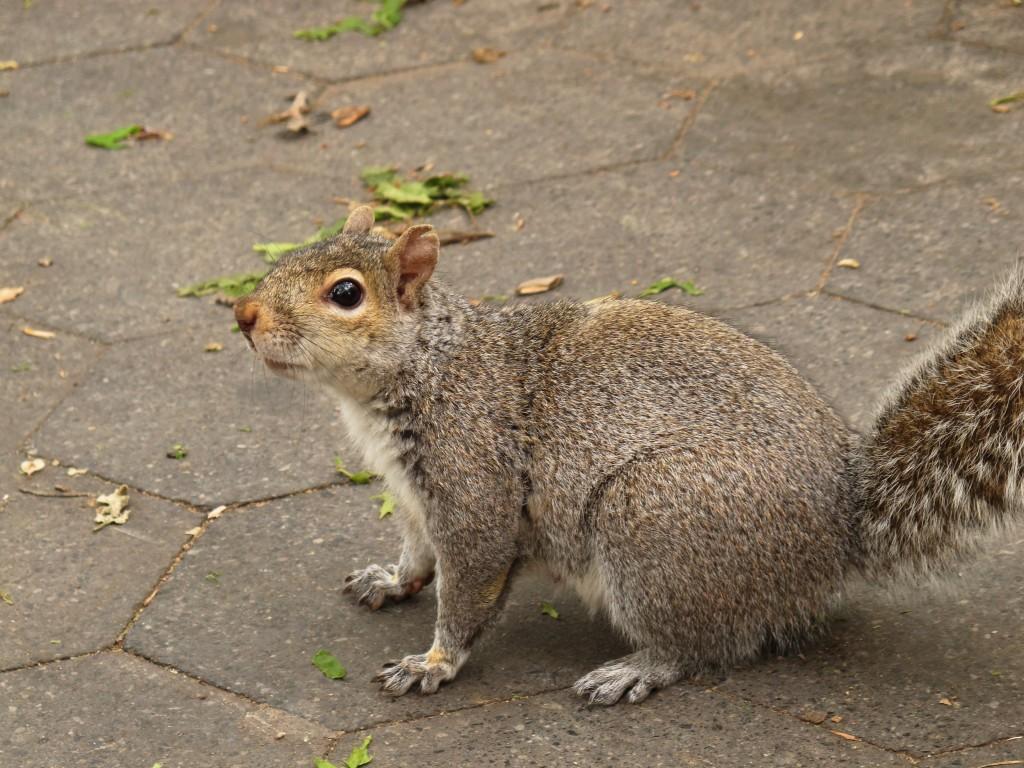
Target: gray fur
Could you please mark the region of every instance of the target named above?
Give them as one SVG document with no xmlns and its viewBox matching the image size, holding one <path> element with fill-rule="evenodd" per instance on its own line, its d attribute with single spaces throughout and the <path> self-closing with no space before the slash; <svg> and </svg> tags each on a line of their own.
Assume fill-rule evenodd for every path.
<svg viewBox="0 0 1024 768">
<path fill-rule="evenodd" d="M 271 317 L 265 337 L 252 338 L 258 351 L 301 361 L 341 396 L 349 424 L 400 495 L 406 533 L 401 561 L 385 570 L 375 565 L 351 575 L 348 586 L 370 607 L 416 592 L 436 571 L 438 604 L 435 640 L 430 651 L 398 661 L 377 676 L 386 690 L 401 695 L 415 686 L 428 693 L 456 675 L 477 636 L 497 615 L 518 563 L 537 560 L 605 614 L 637 652 L 603 666 L 578 682 L 575 691 L 599 704 L 638 700 L 681 677 L 753 657 L 767 644 L 785 647 L 818 628 L 852 572 L 922 564 L 962 547 L 962 531 L 985 527 L 1020 505 L 1021 349 L 991 340 L 1007 317 L 1023 318 L 1019 271 L 997 304 L 965 323 L 935 355 L 912 372 L 883 409 L 874 433 L 864 446 L 791 366 L 769 349 L 715 319 L 655 302 L 625 300 L 491 308 L 471 306 L 433 279 L 403 294 L 399 247 L 357 232 L 292 255 L 272 271 L 240 311 Z M 340 322 L 300 296 L 341 266 L 362 269 L 374 298 L 373 311 L 362 324 Z M 924 389 L 946 404 L 938 418 L 921 404 Z M 993 476 L 1006 477 L 998 497 L 978 491 Z M 999 352 L 978 359 L 979 343 Z"/>
</svg>

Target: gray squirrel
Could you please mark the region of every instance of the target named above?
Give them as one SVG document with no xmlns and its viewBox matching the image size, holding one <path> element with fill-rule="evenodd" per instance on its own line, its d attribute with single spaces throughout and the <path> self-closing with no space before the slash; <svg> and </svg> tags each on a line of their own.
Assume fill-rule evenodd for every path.
<svg viewBox="0 0 1024 768">
<path fill-rule="evenodd" d="M 773 351 L 718 320 L 660 302 L 612 299 L 497 308 L 474 306 L 431 277 L 439 254 L 439 238 L 429 225 L 412 225 L 394 242 L 372 233 L 373 210 L 362 206 L 351 213 L 341 235 L 287 255 L 235 309 L 239 327 L 268 368 L 284 375 L 317 379 L 338 394 L 346 427 L 399 499 L 403 536 L 398 565 L 374 565 L 347 576 L 346 589 L 371 608 L 415 594 L 436 576 L 437 616 L 432 648 L 386 666 L 376 677 L 391 694 L 433 693 L 464 666 L 475 638 L 497 617 L 519 564 L 535 560 L 608 618 L 636 651 L 582 676 L 574 690 L 594 703 L 637 702 L 681 677 L 729 667 L 770 647 L 789 647 L 820 627 L 851 576 L 939 570 L 970 551 L 979 534 L 1021 516 L 1024 424 L 1024 271 L 1017 269 L 989 305 L 966 318 L 893 388 L 866 439 L 853 432 L 787 362 Z"/>
</svg>

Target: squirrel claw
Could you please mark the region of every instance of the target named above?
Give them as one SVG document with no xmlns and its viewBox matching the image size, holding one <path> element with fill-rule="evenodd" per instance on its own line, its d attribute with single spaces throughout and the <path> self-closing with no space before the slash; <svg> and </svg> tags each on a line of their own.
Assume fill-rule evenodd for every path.
<svg viewBox="0 0 1024 768">
<path fill-rule="evenodd" d="M 628 702 L 639 703 L 648 697 L 654 690 L 672 684 L 682 675 L 678 661 L 655 659 L 648 652 L 641 651 L 608 663 L 594 670 L 577 681 L 573 689 L 576 694 L 588 699 L 587 707 L 596 705 L 609 706 L 615 704 L 625 695 Z"/>
<path fill-rule="evenodd" d="M 378 610 L 386 600 L 400 601 L 414 593 L 412 585 L 405 583 L 400 579 L 397 566 L 392 565 L 385 568 L 379 565 L 372 565 L 354 572 L 345 577 L 343 592 L 355 594 L 358 604 L 367 606 L 372 610 Z"/>
<path fill-rule="evenodd" d="M 405 694 L 418 682 L 422 694 L 434 694 L 442 683 L 454 678 L 457 670 L 449 661 L 430 661 L 427 654 L 407 656 L 397 663 L 390 662 L 379 672 L 375 675 L 374 680 L 380 683 L 383 691 L 397 697 Z"/>
</svg>

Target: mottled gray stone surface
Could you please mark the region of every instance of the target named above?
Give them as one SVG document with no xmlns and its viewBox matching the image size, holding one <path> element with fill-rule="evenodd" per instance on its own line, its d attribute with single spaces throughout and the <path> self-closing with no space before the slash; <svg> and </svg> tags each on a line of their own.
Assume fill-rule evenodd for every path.
<svg viewBox="0 0 1024 768">
<path fill-rule="evenodd" d="M 306 83 L 292 74 L 272 74 L 268 68 L 245 67 L 215 55 L 188 49 L 163 47 L 145 51 L 83 59 L 70 63 L 0 72 L 0 88 L 11 91 L 0 103 L 0 133 L 18 140 L 0 143 L 0 189 L 20 200 L 84 196 L 97 208 L 109 207 L 114 202 L 105 195 L 111 190 L 128 187 L 144 199 L 152 186 L 175 185 L 187 190 L 193 178 L 209 170 L 253 163 L 254 144 L 275 145 L 274 129 L 260 125 L 265 117 L 288 106 L 288 98 Z M 86 135 L 106 133 L 134 123 L 173 134 L 173 140 L 128 141 L 125 150 L 106 150 L 85 145 Z M 226 203 L 211 197 L 207 199 L 209 215 L 214 217 Z"/>
<path fill-rule="evenodd" d="M 258 365 L 239 334 L 231 333 L 227 321 L 220 327 L 196 334 L 167 336 L 117 345 L 105 355 L 103 367 L 58 408 L 36 435 L 36 447 L 45 455 L 80 465 L 162 496 L 208 506 L 276 496 L 335 481 L 334 457 L 341 455 L 352 469 L 361 460 L 349 446 L 332 401 L 315 387 L 271 376 Z M 176 443 L 184 446 L 189 455 L 178 461 L 166 455 Z M 223 351 L 212 353 L 203 351 L 208 342 L 224 344 Z M 131 382 L 131 387 L 119 386 L 117 382 Z"/>
<path fill-rule="evenodd" d="M 407 6 L 402 23 L 391 32 L 374 38 L 347 31 L 323 42 L 313 42 L 294 38 L 293 33 L 300 29 L 323 27 L 350 16 L 369 18 L 374 6 L 355 0 L 315 0 L 302 3 L 298 8 L 270 0 L 247 3 L 223 3 L 186 38 L 195 45 L 265 63 L 286 66 L 331 80 L 346 80 L 467 59 L 474 48 L 490 47 L 514 53 L 549 40 L 571 3 L 539 3 L 534 0 L 505 0 L 499 3 L 474 3 L 430 2 Z"/>
<path fill-rule="evenodd" d="M 376 764 L 399 767 L 470 765 L 540 765 L 591 766 L 638 765 L 662 768 L 681 766 L 806 766 L 875 766 L 906 765 L 900 758 L 870 746 L 842 740 L 824 730 L 708 690 L 684 685 L 655 695 L 641 707 L 627 706 L 614 709 L 587 709 L 561 692 L 522 701 L 513 701 L 374 730 L 370 751 Z M 345 735 L 332 755 L 340 766 L 353 748 L 361 743 L 365 734 Z"/>
<path fill-rule="evenodd" d="M 132 490 L 129 495 L 129 522 L 94 531 L 96 510 L 89 506 L 97 494 L 110 494 L 118 486 L 86 476 L 69 478 L 64 466 L 50 466 L 10 489 L 11 497 L 0 511 L 0 588 L 11 596 L 12 605 L 0 604 L 0 627 L 4 640 L 0 647 L 0 670 L 92 651 L 112 644 L 188 539 L 186 531 L 202 523 L 201 515 Z M 56 495 L 51 497 L 31 495 L 23 491 Z"/>
<path fill-rule="evenodd" d="M 656 298 L 721 316 L 784 353 L 858 431 L 868 430 L 874 405 L 896 374 L 1021 256 L 1024 105 L 994 113 L 989 102 L 1024 89 L 1024 11 L 1008 0 L 782 0 L 777 3 L 638 0 L 436 0 L 410 4 L 399 27 L 373 39 L 348 33 L 319 44 L 294 39 L 295 30 L 375 8 L 358 1 L 189 0 L 175 3 L 10 0 L 0 8 L 0 63 L 0 115 L 0 288 L 24 285 L 24 295 L 0 307 L 0 592 L 0 731 L 0 766 L 307 766 L 328 751 L 337 766 L 368 732 L 376 765 L 889 765 L 970 768 L 1024 760 L 1021 534 L 1007 534 L 941 589 L 917 587 L 889 599 L 876 587 L 853 588 L 828 637 L 790 658 L 762 660 L 720 679 L 661 692 L 639 707 L 586 711 L 566 689 L 579 675 L 625 650 L 606 627 L 537 574 L 523 574 L 502 620 L 483 640 L 456 681 L 435 696 L 390 700 L 369 681 L 381 662 L 426 649 L 433 629 L 434 590 L 375 614 L 354 606 L 340 588 L 349 569 L 398 555 L 394 521 L 377 521 L 372 487 L 342 485 L 332 459 L 363 465 L 323 392 L 264 374 L 214 298 L 178 299 L 181 285 L 264 268 L 253 242 L 301 240 L 366 196 L 358 175 L 369 164 L 463 172 L 498 203 L 475 220 L 450 209 L 431 218 L 440 228 L 492 231 L 494 238 L 443 249 L 440 275 L 474 299 L 511 294 L 521 280 L 563 272 L 562 287 L 530 301 L 636 293 L 664 275 L 697 283 L 700 297 L 671 291 Z M 93 533 L 89 496 L 129 484 L 134 513 L 127 525 Z M 84 137 L 133 123 L 175 135 L 112 152 L 86 147 Z M 302 88 L 314 104 L 305 136 L 265 122 Z M 350 671 L 345 681 L 327 681 L 309 662 L 320 647 L 332 649 Z M 370 117 L 344 130 L 329 121 L 329 110 L 352 103 L 370 106 Z M 49 463 L 32 479 L 17 470 L 30 450 Z M 477 46 L 506 52 L 493 64 L 472 61 Z M 554 600 L 563 617 L 557 622 L 539 613 L 540 600 Z M 193 535 L 204 513 L 220 503 L 230 508 Z M 22 335 L 25 325 L 58 333 L 49 341 Z M 181 461 L 165 456 L 176 442 L 189 451 Z M 90 469 L 86 477 L 68 478 L 68 465 Z"/>
<path fill-rule="evenodd" d="M 1003 280 L 1011 267 L 1024 255 L 1020 235 L 1024 221 L 1024 203 L 1020 194 L 1024 181 L 1023 171 L 1008 171 L 1003 174 L 966 183 L 942 184 L 912 193 L 869 202 L 857 220 L 842 255 L 859 261 L 859 270 L 838 269 L 833 272 L 826 289 L 858 300 L 909 312 L 918 316 L 951 322 Z"/>
<path fill-rule="evenodd" d="M 70 0 L 12 0 L 0 6 L 0 29 L 4 31 L 2 53 L 4 59 L 15 59 L 21 66 L 84 55 L 128 50 L 133 48 L 172 43 L 210 7 L 210 0 L 176 0 L 172 3 L 163 3 L 150 0 L 91 0 L 87 3 Z"/>
<path fill-rule="evenodd" d="M 913 585 L 894 595 L 863 586 L 853 590 L 832 628 L 831 637 L 804 650 L 804 655 L 765 663 L 735 673 L 720 689 L 796 715 L 812 710 L 842 717 L 841 730 L 887 748 L 921 755 L 1020 735 L 1024 715 L 1024 556 L 1024 538 L 1018 533 L 998 538 L 984 546 L 985 555 L 936 585 Z"/>
<path fill-rule="evenodd" d="M 0 235 L 10 256 L 0 263 L 0 283 L 23 285 L 27 291 L 8 308 L 49 327 L 107 340 L 178 333 L 187 327 L 190 334 L 229 328 L 234 322 L 229 309 L 214 304 L 214 298 L 179 298 L 177 289 L 218 277 L 266 271 L 268 266 L 252 246 L 267 241 L 300 242 L 348 211 L 331 198 L 360 190 L 345 180 L 258 168 L 202 176 L 187 183 L 163 179 L 141 188 L 133 186 L 113 189 L 101 199 L 78 198 L 29 207 Z M 37 263 L 42 258 L 52 259 L 52 266 L 43 270 Z"/>
<path fill-rule="evenodd" d="M 233 691 L 316 720 L 331 728 L 350 730 L 381 722 L 414 718 L 566 686 L 598 664 L 626 652 L 603 621 L 589 619 L 574 597 L 559 595 L 552 585 L 536 576 L 523 576 L 513 589 L 502 621 L 482 640 L 454 683 L 431 697 L 412 695 L 396 699 L 380 692 L 371 679 L 384 662 L 427 650 L 433 637 L 434 587 L 414 599 L 372 613 L 342 593 L 344 575 L 361 566 L 396 562 L 400 548 L 395 521 L 377 519 L 376 504 L 370 498 L 380 487 L 347 487 L 297 496 L 228 514 L 211 525 L 128 636 L 127 647 L 161 663 L 168 664 Z M 348 669 L 344 681 L 327 680 L 310 662 L 319 648 L 329 649 Z M 553 600 L 562 616 L 557 622 L 539 611 L 541 600 Z"/>
<path fill-rule="evenodd" d="M 305 768 L 326 749 L 329 735 L 314 725 L 230 695 L 124 653 L 112 652 L 7 673 L 0 677 L 0 694 L 5 706 L 0 709 L 0 763 L 21 768 L 93 768 L 100 766 L 151 766 L 158 763 L 169 768 L 224 768 L 231 766 L 258 768 Z"/>
</svg>

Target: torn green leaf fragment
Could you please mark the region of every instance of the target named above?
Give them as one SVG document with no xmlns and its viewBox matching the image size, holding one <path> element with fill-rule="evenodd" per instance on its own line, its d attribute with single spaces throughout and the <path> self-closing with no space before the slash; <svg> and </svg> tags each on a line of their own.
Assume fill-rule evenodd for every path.
<svg viewBox="0 0 1024 768">
<path fill-rule="evenodd" d="M 368 748 L 372 741 L 372 735 L 368 735 L 359 746 L 353 749 L 347 759 L 345 764 L 346 768 L 360 768 L 372 762 L 372 757 L 369 755 Z"/>
<path fill-rule="evenodd" d="M 665 277 L 649 286 L 638 294 L 638 298 L 641 298 L 659 294 L 673 288 L 677 288 L 681 290 L 689 296 L 698 296 L 703 294 L 703 290 L 699 288 L 691 281 L 680 282 L 673 278 L 669 277 Z"/>
<path fill-rule="evenodd" d="M 363 470 L 352 472 L 346 469 L 341 461 L 340 457 L 335 457 L 335 465 L 337 473 L 344 476 L 352 483 L 358 485 L 363 485 L 371 483 L 378 476 L 369 470 Z"/>
<path fill-rule="evenodd" d="M 344 679 L 347 673 L 344 667 L 333 654 L 324 649 L 319 649 L 312 658 L 312 664 L 318 668 L 327 678 L 334 680 Z"/>
<path fill-rule="evenodd" d="M 260 272 L 248 273 L 214 278 L 200 283 L 180 288 L 176 291 L 179 297 L 201 297 L 216 293 L 222 293 L 231 298 L 239 298 L 252 292 L 260 281 L 266 274 L 266 270 Z"/>
<path fill-rule="evenodd" d="M 558 620 L 560 616 L 558 611 L 553 604 L 547 601 L 543 601 L 540 607 L 541 613 L 550 617 L 553 619 Z"/>
<path fill-rule="evenodd" d="M 396 508 L 396 501 L 391 493 L 385 491 L 380 494 L 371 496 L 370 500 L 379 501 L 379 519 L 383 519 L 393 514 Z"/>
<path fill-rule="evenodd" d="M 115 130 L 105 134 L 93 134 L 85 137 L 85 144 L 109 150 L 123 149 L 125 147 L 124 141 L 134 135 L 143 131 L 143 127 L 137 124 L 133 124 Z"/>
</svg>

